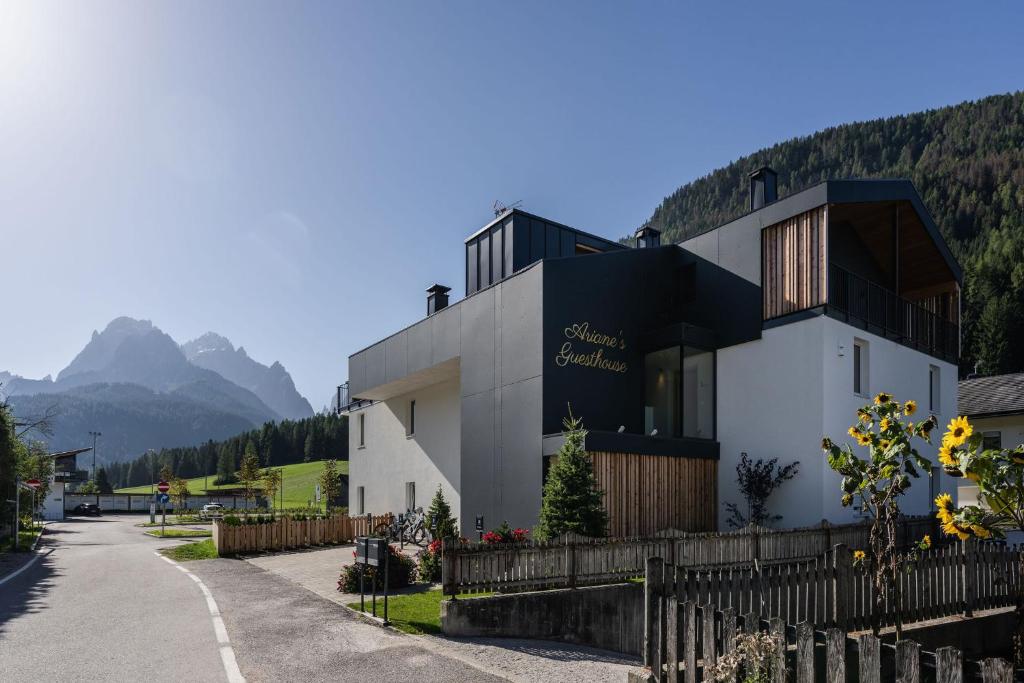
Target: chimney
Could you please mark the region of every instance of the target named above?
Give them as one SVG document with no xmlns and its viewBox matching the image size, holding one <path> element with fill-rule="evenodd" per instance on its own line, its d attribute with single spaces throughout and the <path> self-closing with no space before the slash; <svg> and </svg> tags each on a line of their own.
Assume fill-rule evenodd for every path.
<svg viewBox="0 0 1024 683">
<path fill-rule="evenodd" d="M 427 301 L 427 316 L 431 315 L 440 310 L 447 307 L 448 303 L 448 294 L 450 288 L 439 284 L 435 284 L 426 290 L 428 294 Z"/>
<path fill-rule="evenodd" d="M 765 166 L 754 171 L 749 174 L 750 184 L 750 211 L 759 209 L 777 200 L 777 173 L 769 167 Z"/>
<path fill-rule="evenodd" d="M 635 248 L 650 248 L 660 246 L 660 232 L 647 224 L 638 229 L 635 233 Z"/>
</svg>

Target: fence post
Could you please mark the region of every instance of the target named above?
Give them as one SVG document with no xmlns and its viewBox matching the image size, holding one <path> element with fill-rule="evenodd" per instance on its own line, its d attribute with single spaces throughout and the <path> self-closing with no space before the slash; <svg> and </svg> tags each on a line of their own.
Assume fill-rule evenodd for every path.
<svg viewBox="0 0 1024 683">
<path fill-rule="evenodd" d="M 849 604 L 851 599 L 853 578 L 852 553 L 847 546 L 842 544 L 834 546 L 833 557 L 834 569 L 833 580 L 834 584 L 832 593 L 834 622 L 835 626 L 844 630 L 848 630 L 849 610 Z"/>
<path fill-rule="evenodd" d="M 963 683 L 963 675 L 962 656 L 960 651 L 954 647 L 947 646 L 936 649 L 936 683 Z"/>
<path fill-rule="evenodd" d="M 662 680 L 660 644 L 661 640 L 660 626 L 661 622 L 660 609 L 661 595 L 663 591 L 664 577 L 664 562 L 662 558 L 655 557 L 646 559 L 644 592 L 645 602 L 644 637 L 644 665 L 650 668 L 657 682 Z"/>
<path fill-rule="evenodd" d="M 975 579 L 976 551 L 977 549 L 976 544 L 967 539 L 962 542 L 964 558 L 962 569 L 961 585 L 963 586 L 964 615 L 967 617 L 973 616 L 976 597 Z"/>
<path fill-rule="evenodd" d="M 701 607 L 702 638 L 703 642 L 702 655 L 705 672 L 717 663 L 717 657 L 715 643 L 715 609 L 713 605 L 709 603 Z"/>
<path fill-rule="evenodd" d="M 769 622 L 769 632 L 776 638 L 776 649 L 772 659 L 772 680 L 778 683 L 785 683 L 786 679 L 786 658 L 787 648 L 786 627 L 784 621 L 779 617 L 773 617 Z"/>
<path fill-rule="evenodd" d="M 844 630 L 837 628 L 829 628 L 826 632 L 826 679 L 828 683 L 846 683 L 846 663 L 845 659 L 847 634 Z"/>
<path fill-rule="evenodd" d="M 880 650 L 879 639 L 871 634 L 860 635 L 858 640 L 859 668 L 859 681 L 862 683 L 880 683 Z"/>
<path fill-rule="evenodd" d="M 814 683 L 814 630 L 812 625 L 805 620 L 796 625 L 796 683 Z"/>
<path fill-rule="evenodd" d="M 567 539 L 566 551 L 567 555 L 566 568 L 567 566 L 567 580 L 569 588 L 576 588 L 576 559 L 575 544 Z M 659 563 L 661 560 L 659 557 Z"/>
<path fill-rule="evenodd" d="M 683 604 L 683 627 L 685 667 L 684 676 L 686 683 L 696 683 L 697 679 L 696 671 L 697 653 L 697 633 L 696 604 L 690 600 Z"/>
<path fill-rule="evenodd" d="M 679 603 L 677 593 L 671 578 L 671 567 L 666 569 L 666 581 L 665 618 L 666 630 L 665 637 L 666 645 L 665 649 L 667 669 L 665 680 L 669 683 L 678 683 L 679 679 Z"/>
<path fill-rule="evenodd" d="M 1008 661 L 996 658 L 989 658 L 981 661 L 981 670 L 983 683 L 1012 683 L 1013 679 L 1013 668 Z"/>
<path fill-rule="evenodd" d="M 897 683 L 920 683 L 920 646 L 916 641 L 903 640 L 896 642 L 896 679 Z"/>
<path fill-rule="evenodd" d="M 454 601 L 456 592 L 455 587 L 455 573 L 454 568 L 455 564 L 454 543 L 451 539 L 446 538 L 442 540 L 442 595 L 448 594 Z"/>
</svg>

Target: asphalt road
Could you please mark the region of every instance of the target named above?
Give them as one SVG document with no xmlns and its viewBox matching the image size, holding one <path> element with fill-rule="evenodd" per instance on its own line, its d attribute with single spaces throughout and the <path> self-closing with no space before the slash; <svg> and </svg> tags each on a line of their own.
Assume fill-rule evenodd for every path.
<svg viewBox="0 0 1024 683">
<path fill-rule="evenodd" d="M 134 525 L 143 519 L 139 516 L 110 516 L 50 524 L 40 546 L 44 554 L 32 567 L 0 586 L 0 681 L 120 681 L 153 680 L 228 681 L 206 599 L 198 582 L 153 553 L 171 542 L 146 536 Z M 337 605 L 275 575 L 239 560 L 210 560 L 184 564 L 207 586 L 221 613 L 241 674 L 249 681 L 501 681 L 459 660 L 419 648 L 415 639 L 366 624 Z"/>
<path fill-rule="evenodd" d="M 145 536 L 134 524 L 144 520 L 142 516 L 107 517 L 50 523 L 39 545 L 44 555 L 28 569 L 0 587 L 0 681 L 126 681 L 157 680 L 226 681 L 226 676 L 209 612 L 199 587 L 184 574 L 154 555 L 155 549 L 169 545 L 168 541 Z"/>
</svg>

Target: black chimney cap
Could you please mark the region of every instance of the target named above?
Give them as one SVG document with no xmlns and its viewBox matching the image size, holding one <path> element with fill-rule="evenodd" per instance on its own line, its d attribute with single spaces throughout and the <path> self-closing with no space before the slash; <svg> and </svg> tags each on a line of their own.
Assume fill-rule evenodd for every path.
<svg viewBox="0 0 1024 683">
<path fill-rule="evenodd" d="M 777 191 L 777 173 L 768 166 L 763 166 L 749 173 L 749 183 L 750 187 L 749 196 L 751 211 L 759 209 L 778 200 Z"/>
<path fill-rule="evenodd" d="M 450 292 L 451 288 L 436 283 L 427 289 L 426 292 L 432 294 L 444 294 Z"/>
</svg>

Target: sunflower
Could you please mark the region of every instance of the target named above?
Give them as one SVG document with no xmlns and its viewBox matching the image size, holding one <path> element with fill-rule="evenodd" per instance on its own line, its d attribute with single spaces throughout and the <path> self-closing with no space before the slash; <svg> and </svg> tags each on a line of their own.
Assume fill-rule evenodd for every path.
<svg viewBox="0 0 1024 683">
<path fill-rule="evenodd" d="M 851 426 L 848 430 L 849 437 L 856 439 L 860 435 L 860 431 L 858 430 L 856 426 Z"/>
<path fill-rule="evenodd" d="M 975 524 L 970 525 L 971 530 L 979 539 L 987 539 L 991 536 L 991 532 L 983 526 Z"/>
<path fill-rule="evenodd" d="M 943 523 L 942 530 L 946 535 L 956 536 L 961 540 L 966 540 L 970 537 L 970 533 L 964 528 L 959 526 L 951 519 Z"/>
<path fill-rule="evenodd" d="M 907 417 L 912 416 L 916 412 L 917 408 L 916 402 L 912 400 L 908 400 L 904 405 L 904 412 Z"/>
<path fill-rule="evenodd" d="M 870 412 L 861 409 L 858 413 L 858 417 L 861 422 L 866 423 L 870 423 L 872 420 L 872 416 Z"/>
<path fill-rule="evenodd" d="M 953 450 L 951 446 L 945 444 L 939 448 L 938 455 L 939 460 L 943 465 L 956 466 L 957 461 L 953 454 Z"/>
<path fill-rule="evenodd" d="M 930 536 L 931 535 L 925 534 L 920 542 L 920 546 L 924 549 L 928 549 L 931 547 L 932 543 Z"/>
<path fill-rule="evenodd" d="M 871 442 L 871 435 L 864 433 L 859 433 L 856 437 L 858 444 L 862 446 L 868 446 Z"/>
<path fill-rule="evenodd" d="M 866 555 L 864 550 L 855 550 L 853 553 L 853 559 L 856 561 L 863 561 Z"/>
<path fill-rule="evenodd" d="M 821 449 L 826 451 L 830 450 L 833 446 L 833 442 L 827 436 L 822 439 Z"/>
<path fill-rule="evenodd" d="M 874 401 L 875 405 L 882 405 L 888 403 L 892 401 L 892 395 L 882 392 L 875 396 Z"/>
<path fill-rule="evenodd" d="M 892 423 L 888 418 L 883 418 L 880 422 L 879 427 L 880 431 L 887 431 L 890 427 Z"/>
<path fill-rule="evenodd" d="M 884 451 L 888 449 L 889 448 L 891 444 L 890 440 L 886 439 L 882 439 L 879 443 L 879 448 Z"/>
<path fill-rule="evenodd" d="M 937 510 L 937 516 L 943 523 L 947 523 L 953 518 L 952 509 L 953 505 L 952 496 L 948 493 L 943 493 L 938 496 L 934 500 Z"/>
<path fill-rule="evenodd" d="M 968 471 L 965 474 L 965 478 L 978 483 L 980 477 L 976 472 Z"/>
<path fill-rule="evenodd" d="M 966 417 L 961 416 L 951 420 L 947 428 L 947 431 L 943 439 L 943 444 L 947 443 L 952 446 L 961 446 L 973 433 L 973 428 L 968 422 Z"/>
</svg>

